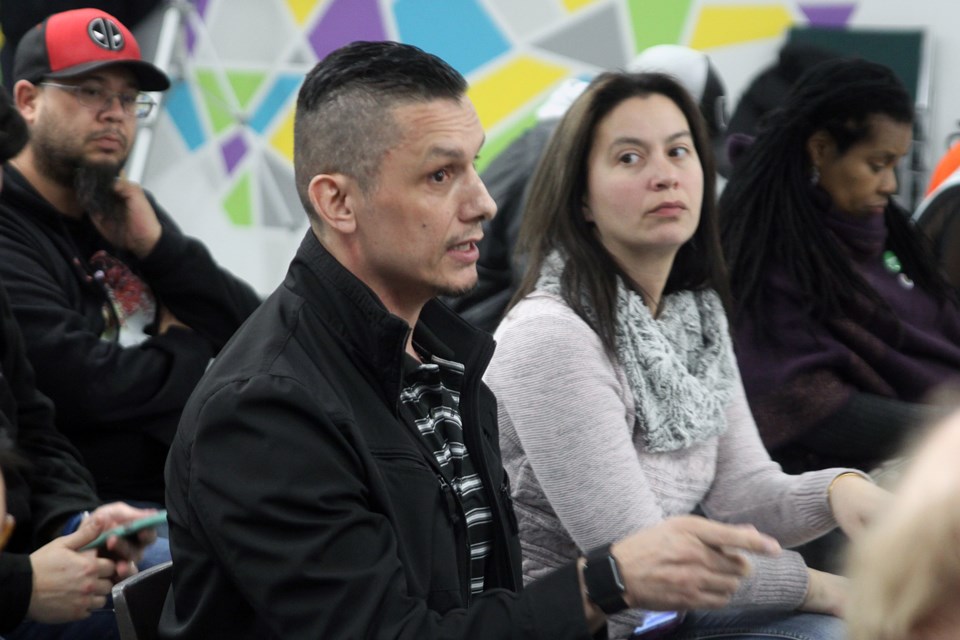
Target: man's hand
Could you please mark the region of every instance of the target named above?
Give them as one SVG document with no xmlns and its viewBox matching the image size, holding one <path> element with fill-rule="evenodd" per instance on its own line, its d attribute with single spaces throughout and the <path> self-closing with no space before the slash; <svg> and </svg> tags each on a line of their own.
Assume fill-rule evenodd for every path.
<svg viewBox="0 0 960 640">
<path fill-rule="evenodd" d="M 112 587 L 111 576 L 117 571 L 114 562 L 108 559 L 97 557 L 96 551 L 78 552 L 79 548 L 95 539 L 106 527 L 105 522 L 95 515 L 85 519 L 75 533 L 55 539 L 29 556 L 33 572 L 33 588 L 28 613 L 30 619 L 44 623 L 61 623 L 83 619 L 89 616 L 91 610 L 102 608 Z"/>
<path fill-rule="evenodd" d="M 91 212 L 91 219 L 101 235 L 113 245 L 130 251 L 139 258 L 144 258 L 152 252 L 161 236 L 162 228 L 154 210 L 147 199 L 141 186 L 121 176 L 115 180 L 114 189 L 117 194 L 126 203 L 126 216 L 118 220 Z"/>
<path fill-rule="evenodd" d="M 683 610 L 703 608 L 719 608 L 725 606 L 739 587 L 742 579 L 750 573 L 750 564 L 741 552 L 748 551 L 765 555 L 777 555 L 782 550 L 776 540 L 759 533 L 753 526 L 727 525 L 694 516 L 670 518 L 655 526 L 638 532 L 613 545 L 611 550 L 617 561 L 627 588 L 626 601 L 631 607 L 655 610 Z"/>
<path fill-rule="evenodd" d="M 843 531 L 851 538 L 857 537 L 869 523 L 891 500 L 891 494 L 862 477 L 855 474 L 838 476 L 832 483 L 829 490 L 829 500 L 833 515 Z"/>
<path fill-rule="evenodd" d="M 115 580 L 123 579 L 136 571 L 134 563 L 142 557 L 144 547 L 155 541 L 157 537 L 156 529 L 149 528 L 138 532 L 135 539 L 127 539 L 114 536 L 108 539 L 104 550 L 105 554 L 115 561 L 115 567 L 116 571 Z M 135 520 L 141 519 L 157 512 L 157 509 L 145 509 L 135 508 L 123 502 L 114 502 L 102 506 L 92 512 L 91 517 L 95 517 L 105 524 L 102 530 L 108 530 Z"/>
<path fill-rule="evenodd" d="M 168 309 L 161 304 L 158 309 L 156 323 L 157 327 L 156 331 L 157 335 L 165 335 L 171 327 L 175 327 L 187 330 L 191 330 L 191 328 L 180 320 Z"/>
<path fill-rule="evenodd" d="M 843 577 L 808 568 L 809 579 L 807 592 L 803 604 L 799 607 L 799 611 L 832 615 L 842 617 L 847 598 L 848 586 L 848 580 Z"/>
</svg>

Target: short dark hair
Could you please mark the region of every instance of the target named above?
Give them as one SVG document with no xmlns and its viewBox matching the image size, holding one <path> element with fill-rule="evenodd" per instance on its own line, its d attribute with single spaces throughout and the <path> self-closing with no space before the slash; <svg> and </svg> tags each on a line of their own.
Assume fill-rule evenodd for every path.
<svg viewBox="0 0 960 640">
<path fill-rule="evenodd" d="M 401 134 L 391 113 L 392 109 L 400 104 L 438 99 L 460 100 L 466 93 L 467 83 L 463 76 L 440 58 L 411 45 L 388 41 L 371 42 L 357 41 L 332 52 L 316 65 L 307 75 L 298 95 L 294 131 L 294 164 L 297 192 L 309 217 L 315 215 L 308 196 L 309 183 L 316 174 L 341 173 L 355 178 L 365 193 L 375 187 L 382 155 L 395 144 Z"/>
<path fill-rule="evenodd" d="M 701 112 L 689 93 L 672 77 L 661 73 L 639 73 L 607 72 L 596 77 L 568 110 L 551 137 L 533 177 L 518 241 L 518 252 L 527 256 L 526 272 L 510 307 L 534 289 L 543 263 L 552 251 L 558 250 L 566 259 L 561 279 L 561 295 L 570 307 L 596 331 L 609 354 L 615 354 L 616 294 L 618 276 L 631 287 L 630 280 L 598 239 L 582 210 L 587 191 L 589 156 L 599 123 L 620 104 L 629 98 L 661 95 L 674 102 L 687 120 L 703 174 L 704 187 L 699 223 L 691 239 L 679 249 L 663 293 L 667 294 L 681 290 L 715 289 L 726 303 L 727 289 L 715 209 L 715 173 L 711 142 Z M 587 311 L 587 305 L 596 313 L 596 322 Z"/>
<path fill-rule="evenodd" d="M 4 88 L 0 87 L 0 163 L 4 163 L 19 153 L 27 143 L 28 137 L 28 129 L 26 123 L 19 112 L 13 105 L 8 94 Z"/>
<path fill-rule="evenodd" d="M 821 196 L 810 186 L 812 162 L 806 144 L 815 133 L 825 131 L 832 139 L 839 155 L 873 135 L 873 124 L 877 116 L 885 116 L 898 123 L 911 124 L 915 115 L 909 94 L 895 74 L 886 66 L 856 58 L 839 58 L 822 62 L 809 69 L 795 84 L 782 107 L 773 112 L 751 146 L 738 161 L 720 199 L 724 253 L 728 261 L 736 315 L 744 312 L 755 318 L 762 332 L 764 326 L 766 279 L 772 267 L 782 268 L 798 288 L 808 311 L 821 319 L 844 314 L 843 308 L 861 296 L 883 307 L 878 294 L 850 265 L 837 241 L 824 229 Z M 899 257 L 907 274 L 924 290 L 942 301 L 950 296 L 923 237 L 912 227 L 902 209 L 892 200 L 884 213 L 888 233 L 887 246 Z"/>
</svg>

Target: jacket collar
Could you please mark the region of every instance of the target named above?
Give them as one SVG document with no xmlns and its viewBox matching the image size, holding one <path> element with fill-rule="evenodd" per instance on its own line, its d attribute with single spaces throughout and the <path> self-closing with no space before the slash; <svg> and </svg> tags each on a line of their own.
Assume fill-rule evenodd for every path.
<svg viewBox="0 0 960 640">
<path fill-rule="evenodd" d="M 406 340 L 410 327 L 403 319 L 389 312 L 374 292 L 333 257 L 317 239 L 312 230 L 308 229 L 290 269 L 285 285 L 306 300 L 307 304 L 336 335 L 341 336 L 355 363 L 365 365 L 366 375 L 378 381 L 384 396 L 395 409 L 400 396 Z M 448 351 L 443 356 L 464 364 L 468 377 L 481 376 L 493 352 L 493 341 L 490 335 L 473 327 L 438 300 L 430 300 L 421 312 L 418 327 L 427 329 Z"/>
</svg>

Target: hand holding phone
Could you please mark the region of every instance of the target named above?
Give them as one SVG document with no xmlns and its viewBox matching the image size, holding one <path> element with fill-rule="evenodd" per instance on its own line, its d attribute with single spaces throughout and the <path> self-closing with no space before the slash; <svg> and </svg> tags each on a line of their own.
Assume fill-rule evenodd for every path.
<svg viewBox="0 0 960 640">
<path fill-rule="evenodd" d="M 156 527 L 166 522 L 166 518 L 167 514 L 166 510 L 161 510 L 156 513 L 127 523 L 101 533 L 97 538 L 79 549 L 81 551 L 104 547 L 109 539 L 115 536 L 122 538 L 131 536 L 144 529 Z"/>
</svg>

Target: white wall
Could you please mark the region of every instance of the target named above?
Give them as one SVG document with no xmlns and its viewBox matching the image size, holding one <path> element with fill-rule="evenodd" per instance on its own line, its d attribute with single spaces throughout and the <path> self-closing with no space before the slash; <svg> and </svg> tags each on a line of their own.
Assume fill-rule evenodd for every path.
<svg viewBox="0 0 960 640">
<path fill-rule="evenodd" d="M 305 225 L 294 228 L 235 227 L 224 215 L 221 209 L 223 198 L 231 185 L 225 181 L 216 147 L 206 147 L 198 152 L 187 153 L 169 121 L 160 120 L 153 152 L 149 156 L 143 180 L 187 232 L 204 240 L 220 263 L 251 282 L 262 293 L 270 292 L 280 281 L 303 233 Z M 928 173 L 944 150 L 947 136 L 958 129 L 957 121 L 960 117 L 960 87 L 952 61 L 960 61 L 960 39 L 952 33 L 960 22 L 960 2 L 953 0 L 847 0 L 856 6 L 850 22 L 850 27 L 923 29 L 928 33 L 932 92 L 923 162 Z M 775 62 L 783 37 L 751 41 L 707 50 L 727 85 L 732 109 L 746 85 L 760 70 Z M 807 24 L 801 7 L 813 4 L 842 5 L 844 0 L 693 0 L 680 44 L 689 44 L 694 22 L 702 8 L 723 5 L 759 6 L 772 5 L 785 8 L 797 24 Z M 514 0 L 513 12 L 530 11 L 549 5 L 558 13 L 563 0 Z M 244 0 L 263 12 L 272 6 L 278 17 L 289 21 L 288 11 L 279 9 L 285 0 Z M 226 32 L 234 44 L 244 42 L 253 37 L 246 29 L 214 29 L 222 38 Z M 230 5 L 223 11 L 238 12 L 241 4 L 238 0 L 215 2 L 211 0 L 211 6 Z M 627 5 L 629 0 L 593 0 L 598 5 Z M 222 12 L 207 13 L 211 22 L 222 26 Z M 300 73 L 312 66 L 307 59 L 302 66 L 285 70 Z M 509 0 L 475 0 L 484 6 Z M 318 1 L 315 12 L 334 0 Z M 384 8 L 394 0 L 378 0 Z M 666 3 L 678 0 L 645 0 Z M 163 159 L 177 156 L 176 163 Z M 166 155 L 157 151 L 165 147 Z"/>
</svg>

